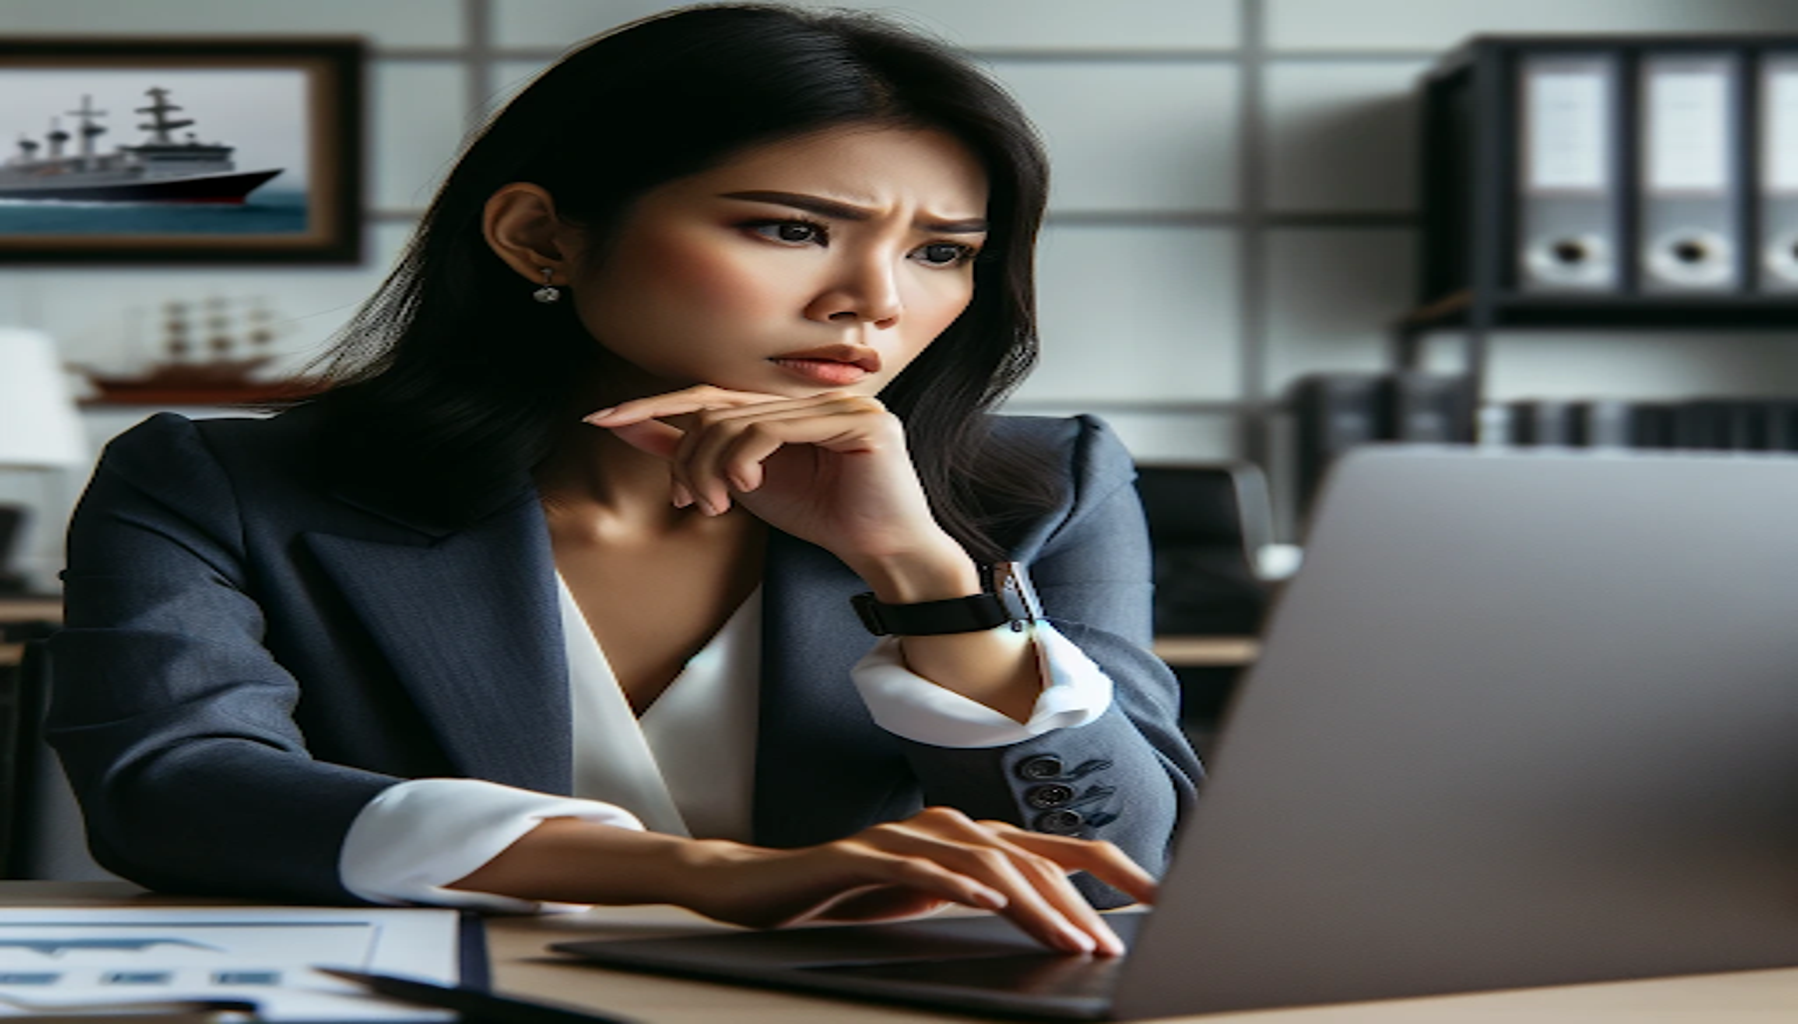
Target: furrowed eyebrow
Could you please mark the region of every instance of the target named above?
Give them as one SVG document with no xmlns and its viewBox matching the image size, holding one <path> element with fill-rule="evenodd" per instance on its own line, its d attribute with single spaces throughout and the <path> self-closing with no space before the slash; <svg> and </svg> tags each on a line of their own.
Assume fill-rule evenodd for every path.
<svg viewBox="0 0 1798 1024">
<path fill-rule="evenodd" d="M 836 219 L 851 221 L 867 221 L 872 215 L 865 209 L 812 195 L 775 191 L 746 191 L 722 194 L 722 198 L 777 204 Z M 988 222 L 980 217 L 962 220 L 923 222 L 920 226 L 932 232 L 948 234 L 980 234 L 988 231 Z"/>
</svg>

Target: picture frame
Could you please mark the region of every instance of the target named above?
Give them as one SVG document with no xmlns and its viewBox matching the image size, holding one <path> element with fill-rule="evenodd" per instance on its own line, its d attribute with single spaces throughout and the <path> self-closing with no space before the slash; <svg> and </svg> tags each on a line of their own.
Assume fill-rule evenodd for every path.
<svg viewBox="0 0 1798 1024">
<path fill-rule="evenodd" d="M 0 263 L 162 264 L 167 263 L 361 263 L 365 43 L 351 36 L 206 39 L 0 37 Z"/>
</svg>

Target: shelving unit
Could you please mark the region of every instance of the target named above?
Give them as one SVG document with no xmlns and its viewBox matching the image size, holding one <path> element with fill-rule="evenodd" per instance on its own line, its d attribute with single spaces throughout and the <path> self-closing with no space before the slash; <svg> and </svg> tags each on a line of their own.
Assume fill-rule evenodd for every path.
<svg viewBox="0 0 1798 1024">
<path fill-rule="evenodd" d="M 1760 124 L 1754 85 L 1763 53 L 1798 53 L 1798 36 L 1478 36 L 1444 57 L 1425 77 L 1420 108 L 1422 217 L 1418 306 L 1394 325 L 1391 358 L 1396 368 L 1422 369 L 1426 342 L 1432 333 L 1452 329 L 1461 333 L 1461 372 L 1471 377 L 1474 413 L 1485 394 L 1490 335 L 1496 330 L 1545 328 L 1661 330 L 1716 329 L 1798 331 L 1798 294 L 1760 294 L 1759 192 L 1755 187 Z M 1640 105 L 1636 73 L 1645 51 L 1660 53 L 1730 53 L 1742 61 L 1731 102 L 1742 120 L 1728 156 L 1737 183 L 1733 211 L 1741 231 L 1733 257 L 1742 292 L 1643 292 L 1639 269 L 1637 159 L 1642 143 L 1634 115 Z M 1600 51 L 1616 55 L 1617 71 L 1608 112 L 1613 125 L 1610 210 L 1617 228 L 1617 291 L 1609 293 L 1529 291 L 1520 284 L 1516 256 L 1524 240 L 1519 195 L 1521 118 L 1518 97 L 1519 64 L 1524 54 L 1587 54 Z"/>
</svg>

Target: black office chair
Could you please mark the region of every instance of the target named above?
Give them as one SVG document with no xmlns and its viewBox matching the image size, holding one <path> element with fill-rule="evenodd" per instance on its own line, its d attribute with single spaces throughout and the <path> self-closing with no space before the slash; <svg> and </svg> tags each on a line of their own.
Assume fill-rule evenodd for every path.
<svg viewBox="0 0 1798 1024">
<path fill-rule="evenodd" d="M 1254 463 L 1224 462 L 1211 464 L 1138 466 L 1137 488 L 1143 502 L 1153 553 L 1155 633 L 1159 636 L 1178 635 L 1252 636 L 1259 633 L 1270 599 L 1270 587 L 1258 577 L 1254 566 L 1261 549 L 1272 541 L 1273 524 L 1265 476 Z M 1203 754 L 1241 670 L 1233 666 L 1174 666 L 1182 690 L 1182 720 Z"/>
<path fill-rule="evenodd" d="M 1139 466 L 1137 483 L 1154 552 L 1155 630 L 1158 635 L 1255 635 L 1259 630 L 1268 604 L 1268 589 L 1255 572 L 1255 561 L 1262 547 L 1271 542 L 1272 520 L 1265 477 L 1257 466 L 1242 461 L 1210 464 Z"/>
<path fill-rule="evenodd" d="M 0 594 L 16 594 L 25 592 L 28 588 L 28 580 L 22 575 L 11 571 L 13 552 L 17 539 L 22 536 L 26 518 L 26 511 L 22 506 L 0 505 Z"/>
<path fill-rule="evenodd" d="M 40 639 L 25 642 L 23 657 L 16 671 L 4 773 L 6 805 L 0 830 L 0 874 L 3 878 L 72 881 L 114 880 L 118 877 L 99 866 L 89 854 L 80 809 L 58 760 L 44 738 L 44 725 L 52 678 L 48 643 Z"/>
</svg>

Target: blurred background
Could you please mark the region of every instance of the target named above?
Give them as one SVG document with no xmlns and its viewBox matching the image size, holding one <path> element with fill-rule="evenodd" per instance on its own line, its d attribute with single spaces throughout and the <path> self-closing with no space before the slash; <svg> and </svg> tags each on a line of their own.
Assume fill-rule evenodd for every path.
<svg viewBox="0 0 1798 1024">
<path fill-rule="evenodd" d="M 1473 33 L 1798 32 L 1798 3 L 1782 0 L 917 0 L 839 5 L 883 11 L 970 49 L 1020 100 L 1048 139 L 1056 180 L 1041 260 L 1043 357 L 1039 371 L 1009 404 L 1013 412 L 1102 414 L 1145 464 L 1245 459 L 1267 471 L 1274 539 L 1291 540 L 1298 529 L 1286 395 L 1295 379 L 1316 372 L 1375 372 L 1389 366 L 1391 325 L 1417 303 L 1417 80 L 1436 59 Z M 154 355 L 171 303 L 253 311 L 278 370 L 303 364 L 382 278 L 467 130 L 540 68 L 581 38 L 668 6 L 639 0 L 313 0 L 299 4 L 220 0 L 0 0 L 0 32 L 8 36 L 205 36 L 362 35 L 368 41 L 362 262 L 331 266 L 0 264 L 0 325 L 45 331 L 65 362 L 129 370 Z M 1589 396 L 1647 399 L 1798 394 L 1798 351 L 1781 335 L 1709 328 L 1670 333 L 1610 328 L 1495 334 L 1485 372 L 1484 400 Z M 53 583 L 65 514 L 86 478 L 85 464 L 47 473 L 0 473 L 0 503 L 23 504 L 35 514 L 13 564 L 45 590 Z M 146 406 L 84 405 L 80 421 L 89 456 L 109 437 L 155 410 Z"/>
</svg>

